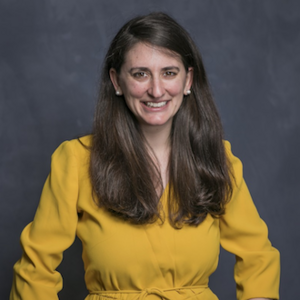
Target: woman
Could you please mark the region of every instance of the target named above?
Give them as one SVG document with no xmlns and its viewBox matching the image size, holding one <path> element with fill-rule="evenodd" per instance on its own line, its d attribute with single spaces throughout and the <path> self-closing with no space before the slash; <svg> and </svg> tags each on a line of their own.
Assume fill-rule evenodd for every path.
<svg viewBox="0 0 300 300">
<path fill-rule="evenodd" d="M 200 55 L 194 43 L 186 31 L 166 14 L 155 13 L 133 19 L 123 26 L 112 42 L 105 59 L 99 100 L 95 116 L 94 131 L 92 135 L 63 143 L 52 156 L 51 172 L 45 184 L 39 206 L 34 221 L 25 228 L 21 237 L 24 253 L 14 268 L 14 280 L 10 300 L 24 299 L 33 300 L 54 300 L 62 286 L 61 276 L 55 270 L 61 261 L 63 251 L 73 243 L 76 233 L 82 242 L 86 284 L 90 293 L 86 299 L 91 300 L 126 299 L 184 299 L 217 300 L 217 296 L 208 288 L 208 278 L 217 266 L 220 242 L 226 250 L 236 254 L 235 276 L 238 299 L 278 299 L 279 269 L 279 253 L 268 240 L 266 225 L 259 217 L 243 179 L 241 162 L 231 154 L 229 142 L 223 142 L 221 122 L 213 102 Z"/>
</svg>

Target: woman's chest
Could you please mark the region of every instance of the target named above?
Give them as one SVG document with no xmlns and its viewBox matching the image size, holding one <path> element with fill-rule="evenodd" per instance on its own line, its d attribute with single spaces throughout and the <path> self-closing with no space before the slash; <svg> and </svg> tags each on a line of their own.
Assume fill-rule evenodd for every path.
<svg viewBox="0 0 300 300">
<path fill-rule="evenodd" d="M 122 278 L 134 278 L 138 274 L 145 274 L 145 269 L 149 278 L 153 285 L 160 277 L 174 285 L 192 285 L 201 282 L 202 277 L 206 279 L 217 267 L 220 244 L 219 221 L 209 216 L 197 227 L 185 226 L 181 229 L 173 229 L 167 220 L 162 224 L 157 223 L 149 225 L 134 225 L 118 219 L 99 209 L 84 212 L 78 226 L 78 235 L 83 244 L 83 255 L 86 271 L 98 274 L 102 279 L 108 278 L 114 282 L 118 282 Z"/>
</svg>

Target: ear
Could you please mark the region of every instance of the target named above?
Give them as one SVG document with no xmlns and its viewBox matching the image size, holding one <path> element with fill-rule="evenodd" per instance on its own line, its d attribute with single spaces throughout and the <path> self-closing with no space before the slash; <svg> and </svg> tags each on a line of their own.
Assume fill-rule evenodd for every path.
<svg viewBox="0 0 300 300">
<path fill-rule="evenodd" d="M 119 81 L 117 71 L 113 68 L 112 67 L 109 71 L 110 78 L 115 89 L 117 95 L 122 95 L 122 91 L 120 85 L 119 86 Z"/>
<path fill-rule="evenodd" d="M 185 86 L 184 93 L 186 96 L 186 92 L 191 89 L 193 81 L 193 68 L 191 67 L 189 67 L 187 71 L 186 77 L 186 81 Z"/>
</svg>

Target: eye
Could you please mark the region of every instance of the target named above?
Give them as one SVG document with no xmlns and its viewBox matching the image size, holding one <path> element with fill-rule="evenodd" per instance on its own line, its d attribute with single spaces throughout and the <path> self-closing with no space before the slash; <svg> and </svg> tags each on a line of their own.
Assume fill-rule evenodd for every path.
<svg viewBox="0 0 300 300">
<path fill-rule="evenodd" d="M 177 75 L 177 73 L 173 71 L 166 71 L 164 74 L 165 77 L 173 77 Z"/>
<path fill-rule="evenodd" d="M 133 77 L 138 78 L 142 78 L 140 79 L 145 78 L 149 75 L 145 72 L 137 72 L 133 74 Z"/>
</svg>

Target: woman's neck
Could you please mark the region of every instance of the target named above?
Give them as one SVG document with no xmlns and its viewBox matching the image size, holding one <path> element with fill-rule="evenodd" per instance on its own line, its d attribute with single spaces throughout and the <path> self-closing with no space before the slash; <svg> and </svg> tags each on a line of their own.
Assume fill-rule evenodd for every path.
<svg viewBox="0 0 300 300">
<path fill-rule="evenodd" d="M 170 138 L 171 126 L 167 127 L 168 126 L 142 126 L 141 128 L 144 136 L 147 142 L 151 149 L 149 152 L 150 155 L 156 163 L 160 171 L 163 185 L 164 189 L 168 182 L 169 175 L 168 171 L 168 167 L 170 151 L 171 146 L 170 145 Z M 154 153 L 155 157 L 153 157 Z"/>
<path fill-rule="evenodd" d="M 141 126 L 142 131 L 145 138 L 148 144 L 151 148 L 155 154 L 159 156 L 160 154 L 170 150 L 170 138 L 171 126 Z"/>
</svg>

